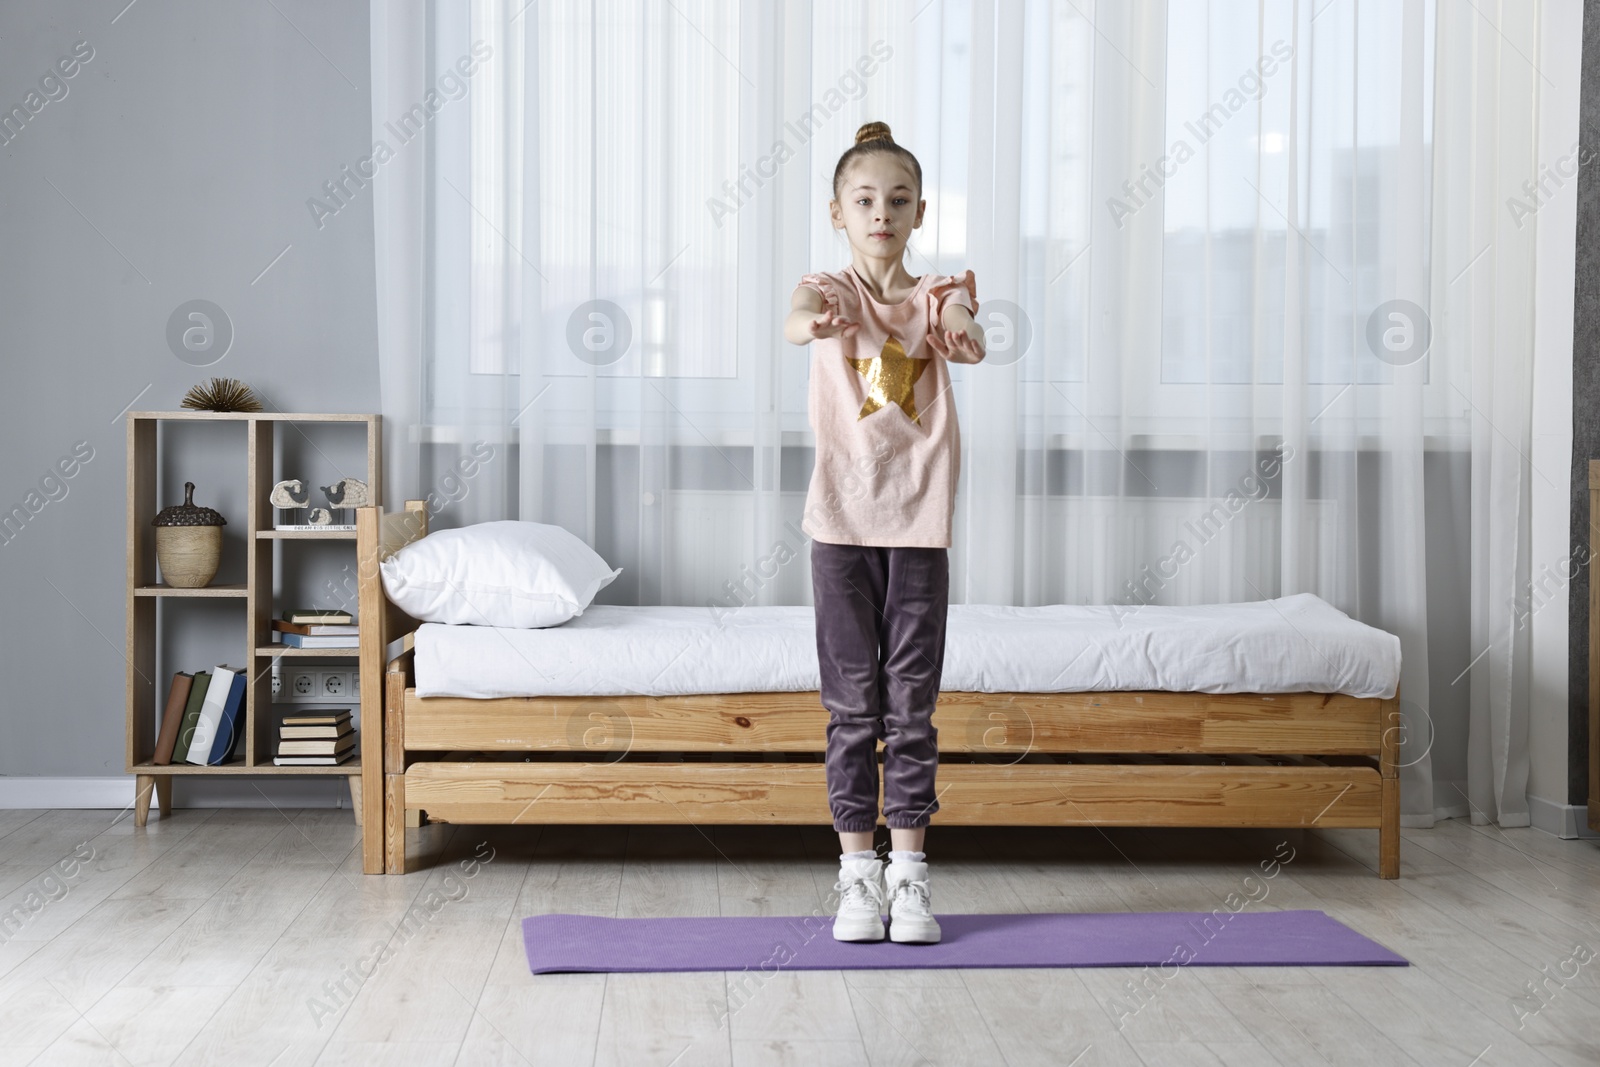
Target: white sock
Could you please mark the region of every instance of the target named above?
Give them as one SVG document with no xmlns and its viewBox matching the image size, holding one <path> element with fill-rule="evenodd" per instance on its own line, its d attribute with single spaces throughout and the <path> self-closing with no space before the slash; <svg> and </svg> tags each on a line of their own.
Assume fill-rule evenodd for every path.
<svg viewBox="0 0 1600 1067">
<path fill-rule="evenodd" d="M 871 849 L 845 853 L 841 854 L 841 861 L 875 859 L 877 855 L 875 851 Z"/>
<path fill-rule="evenodd" d="M 917 862 L 925 862 L 925 852 L 921 851 L 899 850 L 891 850 L 888 854 L 890 863 Z"/>
</svg>

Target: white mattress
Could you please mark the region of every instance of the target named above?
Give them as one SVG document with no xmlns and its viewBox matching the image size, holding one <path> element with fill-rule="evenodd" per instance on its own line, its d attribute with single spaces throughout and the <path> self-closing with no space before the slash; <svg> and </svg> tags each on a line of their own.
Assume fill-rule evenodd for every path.
<svg viewBox="0 0 1600 1067">
<path fill-rule="evenodd" d="M 950 605 L 942 691 L 1029 692 L 1144 690 L 1209 692 L 1331 692 L 1363 697 L 1393 697 L 1398 686 L 1401 648 L 1397 636 L 1352 619 L 1314 594 L 1299 594 L 1268 601 L 1183 607 Z M 583 614 L 559 626 L 537 630 L 423 623 L 415 634 L 417 695 L 480 698 L 575 695 L 651 695 L 818 690 L 820 682 L 811 606 L 752 606 L 714 613 L 709 607 L 591 605 Z"/>
</svg>

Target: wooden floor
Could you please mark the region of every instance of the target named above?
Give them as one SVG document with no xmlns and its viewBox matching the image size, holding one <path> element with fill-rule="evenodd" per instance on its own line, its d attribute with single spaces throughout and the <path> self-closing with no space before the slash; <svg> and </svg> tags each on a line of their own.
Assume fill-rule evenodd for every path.
<svg viewBox="0 0 1600 1067">
<path fill-rule="evenodd" d="M 128 812 L 0 810 L 0 917 L 21 908 L 22 929 L 0 933 L 0 1064 L 539 1064 L 874 1064 L 1336 1064 L 1473 1066 L 1600 1063 L 1600 958 L 1574 962 L 1600 950 L 1600 846 L 1561 841 L 1531 829 L 1505 831 L 1453 821 L 1405 834 L 1401 880 L 1377 878 L 1375 832 L 932 829 L 929 844 L 935 912 L 1213 910 L 1237 892 L 1255 909 L 1319 908 L 1412 959 L 1412 968 L 1242 968 L 884 971 L 639 975 L 529 975 L 518 932 L 521 917 L 552 910 L 615 916 L 810 914 L 822 908 L 836 873 L 837 841 L 825 828 L 607 827 L 492 828 L 431 825 L 411 834 L 413 853 L 430 867 L 405 877 L 364 877 L 349 811 L 182 810 L 135 830 Z M 1247 881 L 1260 862 L 1294 851 L 1272 880 Z M 47 872 L 74 853 L 93 857 L 59 882 Z M 1530 997 L 1526 983 L 1544 981 L 1543 998 Z"/>
</svg>

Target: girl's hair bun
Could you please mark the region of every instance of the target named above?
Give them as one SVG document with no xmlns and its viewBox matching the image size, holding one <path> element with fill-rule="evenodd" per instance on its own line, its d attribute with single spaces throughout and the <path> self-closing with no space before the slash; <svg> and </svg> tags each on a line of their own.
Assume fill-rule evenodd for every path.
<svg viewBox="0 0 1600 1067">
<path fill-rule="evenodd" d="M 834 198 L 838 200 L 846 173 L 859 160 L 868 156 L 887 155 L 897 157 L 900 163 L 914 176 L 918 198 L 921 194 L 923 177 L 920 164 L 910 151 L 893 140 L 888 124 L 880 121 L 873 121 L 862 124 L 855 135 L 855 143 L 842 154 L 835 168 L 832 185 Z"/>
<path fill-rule="evenodd" d="M 879 121 L 871 121 L 860 126 L 855 137 L 855 143 L 859 145 L 871 140 L 882 140 L 894 143 L 891 135 L 890 128 L 886 123 Z"/>
</svg>

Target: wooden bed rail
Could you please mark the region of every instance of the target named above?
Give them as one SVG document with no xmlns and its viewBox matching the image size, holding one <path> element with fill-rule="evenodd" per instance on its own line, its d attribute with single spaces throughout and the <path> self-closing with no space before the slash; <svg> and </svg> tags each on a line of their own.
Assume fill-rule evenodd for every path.
<svg viewBox="0 0 1600 1067">
<path fill-rule="evenodd" d="M 1030 753 L 1118 753 L 1364 756 L 1386 777 L 1393 777 L 1395 730 L 1381 722 L 1372 699 L 1328 694 L 1183 694 L 1129 691 L 1046 693 L 994 693 L 941 691 L 933 718 L 941 754 L 968 753 L 1003 763 Z M 824 753 L 827 714 L 816 691 L 659 696 L 629 695 L 479 699 L 407 695 L 396 671 L 410 671 L 398 658 L 390 663 L 389 682 L 407 702 L 404 718 L 389 721 L 403 730 L 404 749 L 434 751 L 453 749 L 533 753 L 582 752 L 605 761 L 631 753 L 665 752 Z"/>
<path fill-rule="evenodd" d="M 384 873 L 385 729 L 385 660 L 390 642 L 413 632 L 419 623 L 394 606 L 384 594 L 378 565 L 402 547 L 427 535 L 428 516 L 423 500 L 407 500 L 404 511 L 387 513 L 377 506 L 357 508 L 357 555 L 361 731 L 359 745 L 362 764 L 361 810 L 363 871 L 370 874 Z"/>
</svg>

